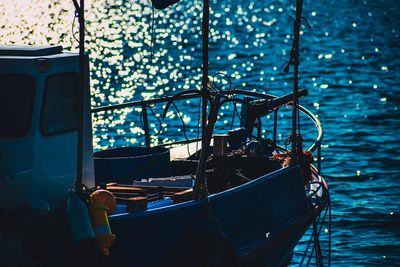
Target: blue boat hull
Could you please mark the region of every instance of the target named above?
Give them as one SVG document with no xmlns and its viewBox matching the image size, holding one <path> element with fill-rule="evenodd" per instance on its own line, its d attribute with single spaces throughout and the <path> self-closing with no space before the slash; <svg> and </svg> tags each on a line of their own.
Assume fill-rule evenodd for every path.
<svg viewBox="0 0 400 267">
<path fill-rule="evenodd" d="M 169 206 L 137 213 L 123 213 L 114 215 L 109 218 L 112 230 L 118 236 L 111 249 L 111 261 L 117 266 L 213 266 L 217 263 L 221 266 L 280 266 L 289 260 L 293 249 L 310 224 L 310 211 L 304 187 L 304 181 L 298 166 L 281 169 L 229 190 L 209 196 L 208 201 L 191 201 Z"/>
</svg>

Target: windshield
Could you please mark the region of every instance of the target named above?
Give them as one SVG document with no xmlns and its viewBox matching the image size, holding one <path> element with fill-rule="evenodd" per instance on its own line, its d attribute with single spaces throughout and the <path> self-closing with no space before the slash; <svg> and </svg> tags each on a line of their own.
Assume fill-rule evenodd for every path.
<svg viewBox="0 0 400 267">
<path fill-rule="evenodd" d="M 0 102 L 1 100 L 0 109 L 0 137 L 21 137 L 28 133 L 30 128 L 34 98 L 34 81 L 29 75 L 13 74 L 7 75 L 0 75 Z"/>
</svg>

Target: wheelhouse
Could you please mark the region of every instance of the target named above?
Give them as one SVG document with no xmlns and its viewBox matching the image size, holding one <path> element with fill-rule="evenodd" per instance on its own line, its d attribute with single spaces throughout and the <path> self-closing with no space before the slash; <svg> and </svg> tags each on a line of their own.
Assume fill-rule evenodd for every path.
<svg viewBox="0 0 400 267">
<path fill-rule="evenodd" d="M 26 204 L 36 208 L 48 210 L 53 209 L 61 205 L 68 189 L 76 178 L 77 127 L 78 55 L 73 53 L 63 52 L 61 46 L 52 47 L 48 46 L 39 47 L 17 46 L 0 46 L 0 98 L 2 103 L 0 107 L 0 208 L 5 210 L 14 209 Z M 86 94 L 85 127 L 85 183 L 94 186 L 94 177 L 92 153 L 92 141 L 90 103 L 89 96 Z M 85 84 L 89 85 L 88 75 Z"/>
</svg>

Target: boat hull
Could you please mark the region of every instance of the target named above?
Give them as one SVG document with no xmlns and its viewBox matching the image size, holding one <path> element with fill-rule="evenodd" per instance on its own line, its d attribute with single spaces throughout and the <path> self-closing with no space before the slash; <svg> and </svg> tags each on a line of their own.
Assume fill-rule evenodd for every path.
<svg viewBox="0 0 400 267">
<path fill-rule="evenodd" d="M 117 238 L 111 249 L 111 261 L 118 266 L 212 266 L 216 263 L 220 266 L 280 266 L 289 260 L 293 249 L 310 224 L 310 210 L 305 192 L 303 179 L 299 167 L 289 167 L 274 172 L 237 187 L 208 197 L 208 201 L 192 201 L 137 213 L 129 213 L 117 214 L 110 217 L 111 227 Z"/>
</svg>

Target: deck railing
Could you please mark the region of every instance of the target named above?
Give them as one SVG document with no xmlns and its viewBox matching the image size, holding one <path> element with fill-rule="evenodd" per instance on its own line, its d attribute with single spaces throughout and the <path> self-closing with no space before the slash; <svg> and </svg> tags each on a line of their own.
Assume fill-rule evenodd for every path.
<svg viewBox="0 0 400 267">
<path fill-rule="evenodd" d="M 92 109 L 92 113 L 111 111 L 125 108 L 142 107 L 142 114 L 141 114 L 143 122 L 142 126 L 144 133 L 146 146 L 150 147 L 150 133 L 148 115 L 147 109 L 152 105 L 160 103 L 166 103 L 173 100 L 181 100 L 199 98 L 199 93 L 189 93 L 178 97 L 170 96 L 162 97 L 146 100 L 142 100 L 113 105 L 94 108 Z M 307 116 L 315 125 L 317 132 L 317 137 L 313 144 L 307 150 L 313 152 L 317 151 L 317 168 L 319 175 L 321 172 L 321 145 L 323 137 L 323 130 L 319 120 L 311 111 L 300 105 L 298 105 L 299 111 Z M 276 96 L 268 94 L 235 89 L 236 90 L 228 90 L 220 92 L 226 95 L 240 95 L 265 99 L 274 99 Z M 278 112 L 280 108 L 278 108 L 273 111 L 273 142 L 276 144 L 278 121 Z M 160 145 L 161 146 L 183 144 L 201 140 L 199 138 L 180 141 L 175 141 L 171 143 Z M 284 150 L 286 148 L 279 147 Z"/>
</svg>

